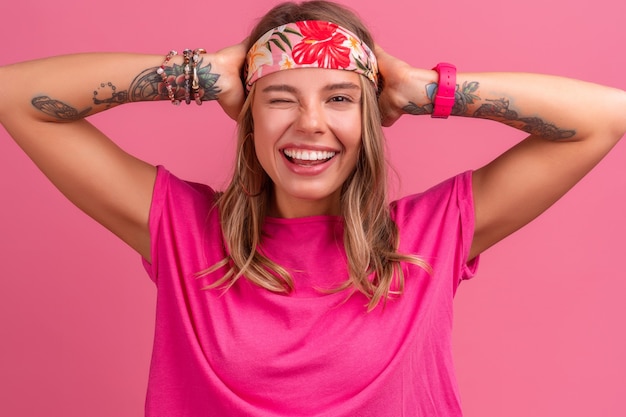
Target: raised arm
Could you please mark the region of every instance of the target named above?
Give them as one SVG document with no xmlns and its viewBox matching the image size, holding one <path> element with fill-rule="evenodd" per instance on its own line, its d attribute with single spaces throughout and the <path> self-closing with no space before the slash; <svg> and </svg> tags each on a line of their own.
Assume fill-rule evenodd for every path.
<svg viewBox="0 0 626 417">
<path fill-rule="evenodd" d="M 150 259 L 148 225 L 148 214 L 156 172 L 154 167 L 126 153 L 83 118 L 122 104 L 139 101 L 171 100 L 166 85 L 157 71 L 164 61 L 164 56 L 108 53 L 104 54 L 82 54 L 54 57 L 0 67 L 0 122 L 19 145 L 61 192 L 83 211 L 117 235 L 146 258 Z M 245 53 L 242 46 L 238 45 L 213 54 L 201 54 L 202 61 L 196 67 L 198 85 L 197 96 L 201 101 L 220 99 L 220 103 L 229 116 L 236 117 L 243 99 L 239 70 Z M 174 71 L 180 71 L 184 62 L 182 56 L 176 55 L 165 66 L 165 73 L 176 99 L 185 100 L 183 87 L 177 87 Z"/>
<path fill-rule="evenodd" d="M 487 119 L 500 122 L 529 133 L 529 137 L 474 173 L 473 184 L 476 215 L 476 226 L 470 257 L 475 256 L 532 220 L 553 204 L 583 177 L 604 157 L 626 132 L 626 91 L 572 79 L 544 75 L 516 73 L 459 73 L 452 115 Z M 390 125 L 403 114 L 428 115 L 432 113 L 432 95 L 438 79 L 436 71 L 413 68 L 378 49 L 380 67 L 386 82 L 381 101 L 383 124 Z"/>
</svg>

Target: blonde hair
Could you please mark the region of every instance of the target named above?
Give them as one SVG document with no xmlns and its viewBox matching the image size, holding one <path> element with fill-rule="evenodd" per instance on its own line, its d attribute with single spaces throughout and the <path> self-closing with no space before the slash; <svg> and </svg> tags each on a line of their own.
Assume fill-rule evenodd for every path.
<svg viewBox="0 0 626 417">
<path fill-rule="evenodd" d="M 370 81 L 361 75 L 362 99 L 362 144 L 355 169 L 343 184 L 341 192 L 341 211 L 344 221 L 344 240 L 349 276 L 348 280 L 331 291 L 339 291 L 352 288 L 369 298 L 368 310 L 372 310 L 379 302 L 403 291 L 405 279 L 400 262 L 411 262 L 428 270 L 428 265 L 416 256 L 399 254 L 397 250 L 399 239 L 397 226 L 390 217 L 387 192 L 387 165 L 385 157 L 385 145 L 377 99 L 377 92 Z M 270 291 L 288 293 L 294 289 L 293 281 L 288 271 L 258 252 L 263 223 L 272 193 L 272 182 L 259 163 L 251 136 L 254 128 L 251 107 L 255 94 L 255 85 L 253 85 L 238 119 L 238 140 L 235 171 L 230 184 L 218 200 L 222 229 L 229 256 L 205 272 L 213 272 L 227 265 L 228 272 L 206 288 L 231 287 L 241 276 Z M 325 20 L 338 24 L 352 31 L 372 48 L 372 37 L 354 13 L 342 6 L 324 1 L 310 1 L 299 4 L 289 2 L 277 6 L 264 16 L 252 32 L 248 42 L 252 43 L 267 30 L 284 24 L 301 20 Z"/>
</svg>

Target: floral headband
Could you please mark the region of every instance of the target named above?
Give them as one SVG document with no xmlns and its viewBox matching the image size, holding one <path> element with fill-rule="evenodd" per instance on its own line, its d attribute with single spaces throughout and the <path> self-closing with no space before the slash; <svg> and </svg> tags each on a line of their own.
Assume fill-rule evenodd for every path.
<svg viewBox="0 0 626 417">
<path fill-rule="evenodd" d="M 246 90 L 249 92 L 252 85 L 260 78 L 280 70 L 300 68 L 314 68 L 341 69 L 355 72 L 365 76 L 377 86 L 378 82 L 378 70 L 376 58 L 370 48 L 353 33 L 342 27 L 330 22 L 320 21 L 299 21 L 272 29 L 264 34 L 248 51 L 245 70 Z"/>
</svg>

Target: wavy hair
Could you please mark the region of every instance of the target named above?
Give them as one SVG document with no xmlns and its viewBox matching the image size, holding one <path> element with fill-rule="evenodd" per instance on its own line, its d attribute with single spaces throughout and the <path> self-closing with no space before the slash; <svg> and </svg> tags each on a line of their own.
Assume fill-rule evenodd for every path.
<svg viewBox="0 0 626 417">
<path fill-rule="evenodd" d="M 429 266 L 417 256 L 397 253 L 399 241 L 398 229 L 390 216 L 387 189 L 387 164 L 385 156 L 385 144 L 377 98 L 377 91 L 369 80 L 361 75 L 362 99 L 362 144 L 355 169 L 343 184 L 341 192 L 341 212 L 344 223 L 344 245 L 347 257 L 349 277 L 342 285 L 329 291 L 352 289 L 352 293 L 360 292 L 368 298 L 367 310 L 372 310 L 379 302 L 404 291 L 404 277 L 401 262 L 411 262 L 429 271 Z M 272 182 L 258 161 L 251 138 L 254 128 L 251 107 L 255 94 L 255 85 L 253 85 L 238 119 L 238 138 L 235 171 L 229 186 L 218 198 L 221 226 L 229 256 L 205 272 L 210 273 L 226 266 L 228 272 L 207 288 L 223 287 L 227 289 L 242 277 L 261 287 L 274 292 L 290 293 L 294 287 L 292 278 L 287 270 L 266 257 L 258 250 L 261 239 L 263 222 L 272 194 Z M 319 20 L 333 22 L 350 30 L 373 49 L 373 38 L 355 13 L 344 7 L 327 1 L 310 1 L 301 3 L 287 2 L 275 7 L 264 16 L 250 33 L 248 48 L 268 30 L 288 23 L 305 20 Z"/>
</svg>

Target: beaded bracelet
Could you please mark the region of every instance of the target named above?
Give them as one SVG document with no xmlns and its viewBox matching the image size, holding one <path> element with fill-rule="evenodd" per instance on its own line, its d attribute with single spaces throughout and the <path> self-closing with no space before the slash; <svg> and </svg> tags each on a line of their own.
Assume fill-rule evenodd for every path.
<svg viewBox="0 0 626 417">
<path fill-rule="evenodd" d="M 185 74 L 185 102 L 188 106 L 191 102 L 191 67 L 189 63 L 191 59 L 191 49 L 185 49 L 183 52 L 183 60 L 184 58 L 183 67 L 183 71 Z"/>
<path fill-rule="evenodd" d="M 191 71 L 190 64 L 190 60 L 192 57 L 192 49 L 185 49 L 183 52 L 184 62 L 184 66 L 185 90 L 185 103 L 189 106 L 191 99 L 191 84 L 190 75 Z"/>
<path fill-rule="evenodd" d="M 200 54 L 206 53 L 205 49 L 199 48 L 193 51 L 192 63 L 193 77 L 192 85 L 193 95 L 195 101 L 197 105 L 202 105 L 202 101 L 199 92 L 200 89 L 199 80 L 197 69 L 197 65 L 200 60 Z"/>
<path fill-rule="evenodd" d="M 193 50 L 187 49 L 183 50 L 183 70 L 185 82 L 184 86 L 185 98 L 186 104 L 190 104 L 192 91 L 193 93 L 193 98 L 197 105 L 202 105 L 202 98 L 200 94 L 200 82 L 197 68 L 200 61 L 200 55 L 206 53 L 206 49 L 198 48 Z M 179 105 L 181 101 L 176 98 L 174 88 L 169 81 L 166 71 L 166 67 L 172 58 L 178 54 L 176 50 L 171 50 L 166 56 L 162 64 L 157 68 L 156 72 L 160 77 L 167 91 L 168 97 L 173 105 Z"/>
<path fill-rule="evenodd" d="M 177 50 L 171 50 L 166 56 L 163 63 L 161 65 L 156 71 L 158 75 L 160 75 L 163 82 L 166 88 L 168 96 L 173 105 L 179 105 L 180 101 L 176 98 L 171 83 L 168 81 L 167 76 L 165 69 L 166 66 L 172 58 L 177 54 Z"/>
</svg>

